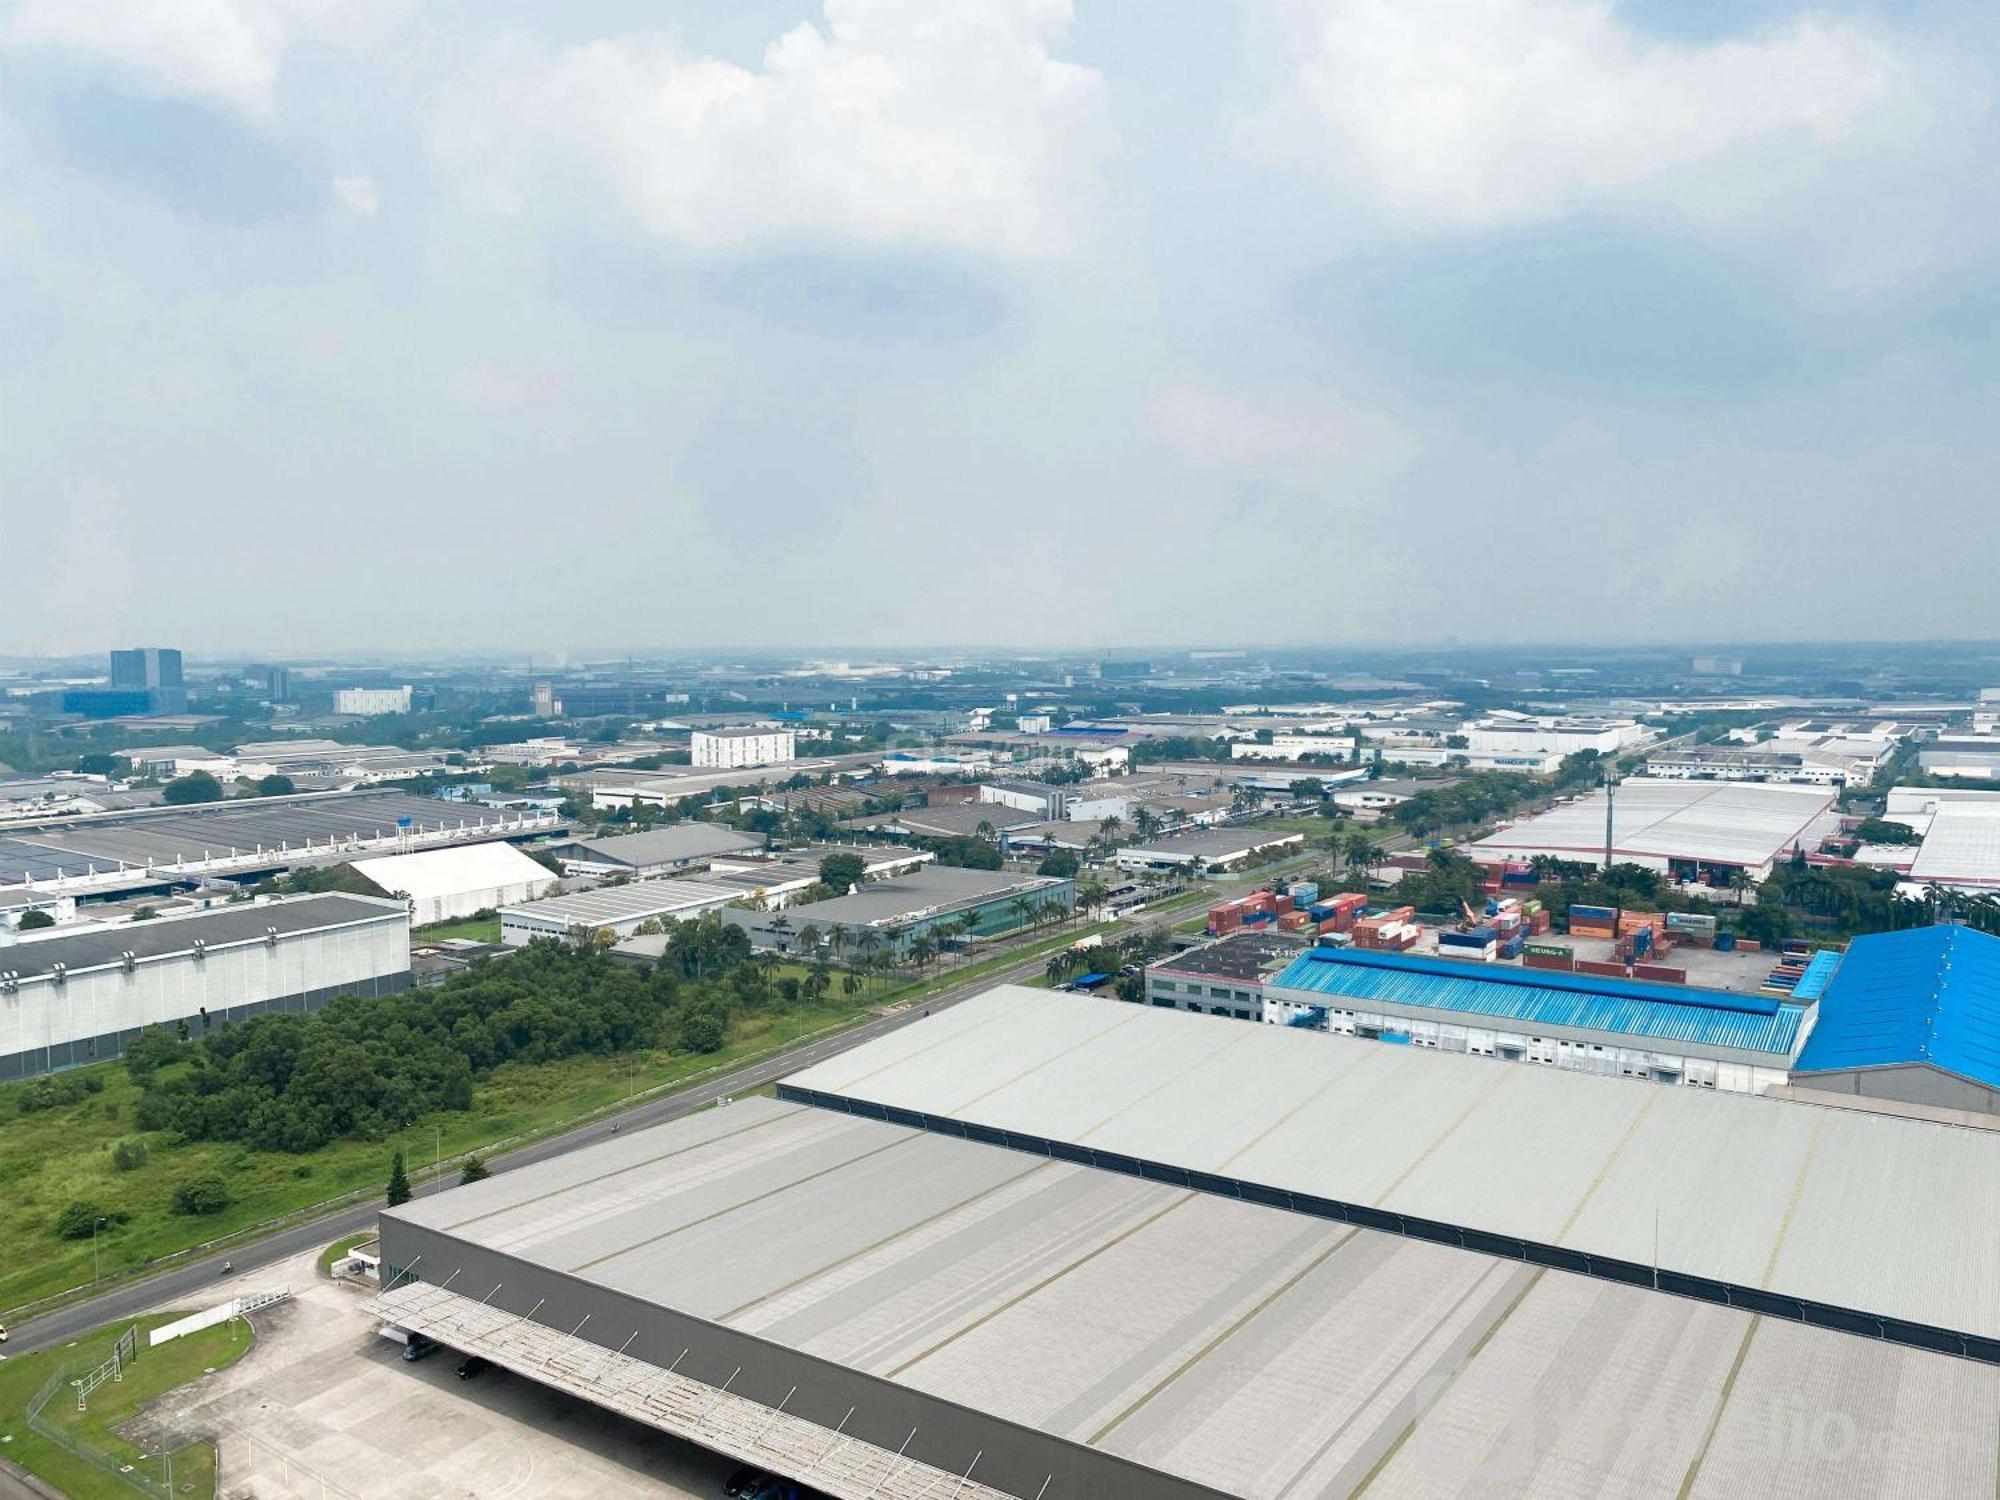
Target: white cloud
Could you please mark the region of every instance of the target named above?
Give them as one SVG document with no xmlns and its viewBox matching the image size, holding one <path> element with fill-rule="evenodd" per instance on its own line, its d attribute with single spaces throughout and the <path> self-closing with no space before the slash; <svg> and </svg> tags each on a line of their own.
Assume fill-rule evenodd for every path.
<svg viewBox="0 0 2000 1500">
<path fill-rule="evenodd" d="M 876 243 L 924 243 L 1028 256 L 1058 250 L 1069 240 L 1110 137 L 1102 76 L 1053 55 L 1071 24 L 1070 0 L 825 0 L 823 24 L 802 24 L 773 40 L 756 70 L 687 52 L 661 35 L 627 36 L 574 47 L 552 58 L 519 43 L 499 51 L 452 88 L 433 138 L 441 157 L 481 183 L 497 208 L 514 211 L 553 192 L 582 167 L 650 232 L 697 247 L 721 247 L 803 232 Z"/>
<path fill-rule="evenodd" d="M 383 36 L 398 20 L 405 0 L 21 0 L 3 34 L 11 45 L 60 49 L 107 62 L 159 93 L 207 100 L 259 117 L 270 114 L 282 58 L 289 47 L 305 38 L 358 46 Z"/>
<path fill-rule="evenodd" d="M 337 176 L 330 183 L 334 198 L 341 208 L 358 217 L 374 218 L 379 210 L 379 194 L 373 179 L 365 175 Z"/>
<path fill-rule="evenodd" d="M 1148 405 L 1148 416 L 1155 436 L 1182 461 L 1199 468 L 1276 469 L 1325 473 L 1336 470 L 1371 479 L 1400 468 L 1415 455 L 1415 443 L 1400 425 L 1383 415 L 1318 391 L 1285 388 L 1248 393 L 1191 384 L 1174 384 L 1155 392 Z"/>
<path fill-rule="evenodd" d="M 1263 148 L 1302 157 L 1341 185 L 1358 185 L 1399 215 L 1449 226 L 1518 222 L 1565 210 L 1587 198 L 1772 143 L 1800 139 L 1823 145 L 1846 136 L 1894 86 L 1900 69 L 1888 48 L 1854 25 L 1805 17 L 1747 38 L 1692 45 L 1648 38 L 1598 0 L 1287 0 L 1297 71 L 1289 94 L 1251 132 Z"/>
</svg>

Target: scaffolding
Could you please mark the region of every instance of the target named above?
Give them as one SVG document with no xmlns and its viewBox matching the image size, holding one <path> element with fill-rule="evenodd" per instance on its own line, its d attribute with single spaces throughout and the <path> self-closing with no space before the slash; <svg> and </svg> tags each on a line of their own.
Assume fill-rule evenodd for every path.
<svg viewBox="0 0 2000 1500">
<path fill-rule="evenodd" d="M 678 1359 L 664 1367 L 579 1337 L 583 1324 L 567 1331 L 537 1323 L 532 1316 L 506 1312 L 441 1287 L 410 1283 L 364 1302 L 362 1310 L 398 1327 L 744 1463 L 779 1473 L 840 1500 L 1022 1500 L 972 1479 L 978 1457 L 962 1473 L 943 1470 L 843 1433 L 848 1417 L 832 1429 L 785 1412 L 794 1390 L 775 1408 L 731 1392 L 734 1376 L 719 1387 L 677 1373 Z"/>
</svg>

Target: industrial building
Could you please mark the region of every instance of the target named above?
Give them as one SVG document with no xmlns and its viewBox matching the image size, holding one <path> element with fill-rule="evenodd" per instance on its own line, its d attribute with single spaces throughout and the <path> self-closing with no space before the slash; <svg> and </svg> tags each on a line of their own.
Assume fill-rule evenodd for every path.
<svg viewBox="0 0 2000 1500">
<path fill-rule="evenodd" d="M 1617 784 L 1608 832 L 1611 860 L 1659 870 L 1679 881 L 1724 884 L 1739 870 L 1764 880 L 1778 859 L 1817 847 L 1822 837 L 1840 827 L 1832 788 L 1758 783 L 1709 783 L 1634 777 Z M 1607 791 L 1600 788 L 1474 842 L 1468 853 L 1482 862 L 1523 861 L 1541 856 L 1602 866 L 1607 848 Z"/>
<path fill-rule="evenodd" d="M 796 754 L 796 735 L 793 729 L 762 726 L 694 730 L 691 737 L 691 762 L 694 767 L 716 769 L 768 766 L 793 761 Z"/>
<path fill-rule="evenodd" d="M 738 887 L 689 877 L 632 881 L 499 908 L 503 944 L 520 947 L 540 938 L 560 938 L 575 930 L 608 934 L 617 939 L 629 938 L 648 922 L 686 920 L 725 907 L 730 901 L 744 899 L 746 893 Z"/>
<path fill-rule="evenodd" d="M 240 881 L 295 868 L 340 863 L 372 854 L 400 853 L 445 845 L 531 837 L 561 828 L 561 818 L 546 810 L 499 810 L 397 792 L 372 792 L 233 800 L 189 807 L 169 807 L 10 825 L 0 837 L 0 904 L 15 895 L 97 897 L 126 892 L 194 886 L 208 880 Z"/>
<path fill-rule="evenodd" d="M 577 839 L 556 844 L 549 851 L 568 875 L 626 876 L 639 878 L 663 875 L 705 866 L 716 857 L 762 850 L 767 842 L 762 836 L 743 833 L 726 825 L 689 821 L 638 833 Z"/>
<path fill-rule="evenodd" d="M 546 896 L 559 880 L 554 872 L 506 842 L 490 842 L 354 860 L 353 868 L 386 893 L 408 899 L 413 925 L 425 926 Z"/>
<path fill-rule="evenodd" d="M 610 1410 L 849 1500 L 1296 1500 L 1325 1496 L 1649 1495 L 1718 1500 L 1753 1494 L 1991 1498 L 2000 1465 L 2000 1345 L 1961 1326 L 1993 1327 L 2000 1300 L 1988 1224 L 2000 1195 L 2000 1136 L 1754 1099 L 1695 1098 L 1540 1070 L 1503 1068 L 1005 987 L 783 1081 L 778 1100 L 748 1099 L 400 1207 L 381 1217 L 382 1289 L 367 1312 Z M 1944 1326 L 1899 1322 L 1814 1293 L 1949 1315 Z"/>
<path fill-rule="evenodd" d="M 1159 959 L 1147 966 L 1144 975 L 1144 993 L 1147 1004 L 1252 1021 L 1265 1019 L 1266 984 L 1271 977 L 1290 966 L 1306 946 L 1306 936 L 1278 930 L 1235 933 Z"/>
<path fill-rule="evenodd" d="M 1918 758 L 1921 769 L 1931 775 L 1982 780 L 2000 778 L 2000 735 L 1941 735 L 1921 749 Z"/>
<path fill-rule="evenodd" d="M 1551 972 L 1390 952 L 1315 948 L 1264 984 L 1265 1017 L 1279 1023 L 1427 1049 L 1698 1088 L 1751 1094 L 1782 1084 L 1812 1029 L 1812 1005 L 1768 996 L 1565 972 Z"/>
<path fill-rule="evenodd" d="M 1934 926 L 1855 938 L 1819 1003 L 1818 1023 L 1796 1065 L 1793 1081 L 1800 1089 L 2000 1116 L 2000 938 L 1964 927 Z"/>
<path fill-rule="evenodd" d="M 116 1057 L 147 1026 L 184 1024 L 196 1036 L 225 1021 L 239 1022 L 266 1011 L 314 1010 L 336 995 L 395 993 L 410 987 L 409 918 L 402 902 L 333 894 L 226 904 L 205 911 L 124 923 L 71 934 L 50 933 L 0 946 L 0 1079 L 11 1079 Z"/>
<path fill-rule="evenodd" d="M 1905 894 L 1918 897 L 1934 888 L 1977 895 L 2000 893 L 2000 792 L 1963 788 L 1894 787 L 1887 794 L 1883 820 L 1907 827 L 1916 837 L 1915 843 L 1862 846 L 1854 856 L 1857 863 L 1893 869 L 1906 877 Z"/>
<path fill-rule="evenodd" d="M 1199 830 L 1175 834 L 1119 849 L 1113 859 L 1119 869 L 1127 871 L 1191 871 L 1198 867 L 1211 871 L 1238 869 L 1261 857 L 1275 857 L 1304 850 L 1304 835 L 1259 828 L 1253 824 Z"/>
<path fill-rule="evenodd" d="M 872 880 L 847 895 L 773 912 L 731 907 L 720 912 L 723 920 L 746 931 L 757 948 L 792 949 L 798 947 L 798 934 L 809 925 L 825 936 L 837 931 L 850 941 L 872 932 L 890 941 L 899 952 L 925 931 L 939 937 L 956 936 L 959 924 L 967 924 L 963 936 L 977 938 L 1010 931 L 1057 910 L 1066 915 L 1075 905 L 1074 881 L 931 864 L 887 879 Z"/>
<path fill-rule="evenodd" d="M 1646 761 L 1646 773 L 1649 778 L 1707 781 L 1774 782 L 1836 787 L 1844 787 L 1852 781 L 1866 781 L 1870 773 L 1848 758 L 1808 751 L 1788 752 L 1720 745 L 1692 745 L 1655 753 Z"/>
<path fill-rule="evenodd" d="M 334 712 L 339 715 L 360 716 L 376 716 L 409 713 L 411 705 L 413 690 L 410 685 L 394 688 L 350 688 L 337 690 L 334 695 Z"/>
</svg>

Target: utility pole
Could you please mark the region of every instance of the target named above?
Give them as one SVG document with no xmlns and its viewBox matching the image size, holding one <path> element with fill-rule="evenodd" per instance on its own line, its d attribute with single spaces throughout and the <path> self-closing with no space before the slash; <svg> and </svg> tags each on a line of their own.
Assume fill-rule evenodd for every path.
<svg viewBox="0 0 2000 1500">
<path fill-rule="evenodd" d="M 1616 786 L 1615 781 L 1607 772 L 1604 783 L 1606 794 L 1606 813 L 1604 859 L 1604 867 L 1607 878 L 1612 866 L 1615 840 L 1614 833 L 1614 817 Z"/>
</svg>

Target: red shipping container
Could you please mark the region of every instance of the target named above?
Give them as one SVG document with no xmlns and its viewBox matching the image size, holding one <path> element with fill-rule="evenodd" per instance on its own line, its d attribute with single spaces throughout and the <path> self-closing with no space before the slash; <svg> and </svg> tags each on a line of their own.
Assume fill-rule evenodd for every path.
<svg viewBox="0 0 2000 1500">
<path fill-rule="evenodd" d="M 1311 924 L 1311 918 L 1307 913 L 1297 910 L 1281 915 L 1278 919 L 1277 925 L 1282 930 L 1299 930 Z"/>
<path fill-rule="evenodd" d="M 1575 960 L 1574 971 L 1578 973 L 1612 977 L 1629 977 L 1625 964 L 1587 960 Z"/>
<path fill-rule="evenodd" d="M 1636 978 L 1661 982 L 1679 984 L 1687 983 L 1688 975 L 1686 969 L 1674 966 L 1651 964 L 1634 964 L 1632 975 Z"/>
<path fill-rule="evenodd" d="M 1523 964 L 1525 968 L 1570 972 L 1574 972 L 1575 964 L 1572 957 L 1540 954 L 1530 952 L 1523 955 Z"/>
</svg>

